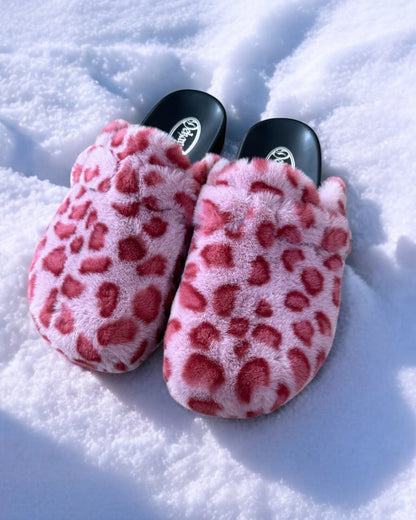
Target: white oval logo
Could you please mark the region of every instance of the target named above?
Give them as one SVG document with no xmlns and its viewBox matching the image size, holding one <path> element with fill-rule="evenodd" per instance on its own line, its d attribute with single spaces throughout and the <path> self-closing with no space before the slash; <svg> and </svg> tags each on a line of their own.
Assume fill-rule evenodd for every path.
<svg viewBox="0 0 416 520">
<path fill-rule="evenodd" d="M 284 162 L 291 165 L 293 167 L 295 167 L 295 162 L 294 157 L 290 150 L 284 147 L 276 147 L 267 155 L 267 159 L 271 160 L 275 162 Z"/>
<path fill-rule="evenodd" d="M 198 141 L 200 137 L 201 133 L 201 125 L 198 119 L 194 117 L 186 117 L 177 123 L 171 130 L 168 134 L 171 136 L 182 146 L 183 152 L 186 155 L 194 148 Z"/>
</svg>

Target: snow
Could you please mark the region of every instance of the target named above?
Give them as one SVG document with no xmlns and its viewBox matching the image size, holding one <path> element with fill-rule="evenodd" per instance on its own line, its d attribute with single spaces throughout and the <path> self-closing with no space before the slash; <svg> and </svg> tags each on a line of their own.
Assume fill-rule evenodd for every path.
<svg viewBox="0 0 416 520">
<path fill-rule="evenodd" d="M 416 174 L 413 155 L 416 126 L 416 4 L 410 0 L 375 2 L 368 0 L 208 1 L 204 2 L 124 0 L 118 1 L 45 0 L 0 3 L 0 269 L 0 519 L 6 519 L 242 519 L 414 519 L 416 514 Z M 339 324 L 332 353 L 316 379 L 296 399 L 275 414 L 247 421 L 229 421 L 199 416 L 178 406 L 169 396 L 161 375 L 162 354 L 159 350 L 137 371 L 123 375 L 98 375 L 69 364 L 44 344 L 29 318 L 26 296 L 27 273 L 36 242 L 67 191 L 70 168 L 76 156 L 108 121 L 120 117 L 137 123 L 162 95 L 179 88 L 195 88 L 208 91 L 222 100 L 229 118 L 224 155 L 232 159 L 248 126 L 263 118 L 277 116 L 300 118 L 317 130 L 323 149 L 323 176 L 340 175 L 348 185 L 348 210 L 354 242 L 345 272 Z"/>
</svg>

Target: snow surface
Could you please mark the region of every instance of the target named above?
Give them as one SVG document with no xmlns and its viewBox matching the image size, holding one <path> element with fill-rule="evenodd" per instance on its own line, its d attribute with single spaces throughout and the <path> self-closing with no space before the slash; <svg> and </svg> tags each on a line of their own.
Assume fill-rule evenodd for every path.
<svg viewBox="0 0 416 520">
<path fill-rule="evenodd" d="M 0 1 L 0 274 L 0 519 L 53 519 L 415 519 L 416 513 L 416 175 L 414 163 L 416 123 L 416 3 L 412 0 L 332 0 L 223 1 L 66 0 Z M 316 379 L 289 405 L 269 416 L 247 421 L 229 421 L 199 416 L 179 407 L 169 396 L 161 375 L 162 354 L 160 350 L 135 372 L 117 376 L 93 374 L 61 359 L 40 339 L 28 315 L 26 288 L 28 267 L 38 238 L 67 191 L 70 167 L 78 153 L 92 142 L 99 129 L 118 116 L 137 123 L 163 94 L 182 87 L 206 90 L 223 101 L 229 117 L 224 155 L 231 159 L 248 127 L 262 117 L 285 116 L 302 119 L 316 129 L 323 147 L 323 176 L 340 175 L 348 185 L 349 213 L 354 242 L 345 272 L 339 324 L 332 353 Z"/>
</svg>

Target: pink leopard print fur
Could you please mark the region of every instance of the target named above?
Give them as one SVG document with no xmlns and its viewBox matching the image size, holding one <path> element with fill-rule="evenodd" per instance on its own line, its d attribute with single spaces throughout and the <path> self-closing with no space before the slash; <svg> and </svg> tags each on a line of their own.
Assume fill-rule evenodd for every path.
<svg viewBox="0 0 416 520">
<path fill-rule="evenodd" d="M 75 363 L 101 372 L 122 372 L 136 368 L 153 352 L 162 338 L 170 306 L 183 265 L 187 239 L 196 200 L 209 168 L 218 159 L 212 155 L 192 167 L 178 144 L 169 136 L 160 130 L 133 125 L 119 119 L 107 126 L 98 136 L 94 145 L 86 149 L 78 158 L 71 172 L 71 189 L 47 228 L 36 249 L 30 269 L 28 287 L 31 314 L 42 337 L 56 350 Z"/>
<path fill-rule="evenodd" d="M 271 412 L 293 398 L 313 379 L 329 353 L 335 332 L 340 303 L 341 283 L 345 259 L 351 249 L 351 236 L 346 214 L 346 189 L 341 179 L 331 177 L 317 190 L 311 180 L 301 172 L 286 165 L 260 159 L 240 160 L 232 163 L 222 160 L 212 169 L 200 194 L 194 219 L 195 231 L 181 283 L 173 304 L 165 336 L 164 377 L 172 397 L 184 406 L 201 413 L 229 418 L 248 418 Z"/>
</svg>

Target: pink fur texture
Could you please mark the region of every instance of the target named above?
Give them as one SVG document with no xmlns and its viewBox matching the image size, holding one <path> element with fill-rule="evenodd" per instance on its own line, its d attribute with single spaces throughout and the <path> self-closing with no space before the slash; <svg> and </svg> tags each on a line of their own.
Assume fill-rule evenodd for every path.
<svg viewBox="0 0 416 520">
<path fill-rule="evenodd" d="M 78 158 L 71 172 L 71 188 L 42 237 L 35 252 L 29 273 L 28 292 L 31 314 L 40 333 L 51 346 L 70 360 L 85 367 L 104 372 L 122 372 L 136 368 L 154 351 L 161 339 L 184 259 L 186 244 L 196 199 L 210 167 L 218 159 L 212 155 L 192 166 L 175 141 L 162 131 L 117 120 L 106 127 L 97 138 L 95 144 L 86 149 Z"/>
<path fill-rule="evenodd" d="M 201 413 L 229 418 L 248 418 L 271 412 L 298 394 L 314 377 L 327 357 L 333 341 L 340 303 L 341 283 L 345 259 L 351 249 L 351 238 L 346 213 L 346 189 L 341 179 L 331 177 L 317 190 L 311 180 L 301 172 L 286 165 L 260 159 L 240 160 L 229 164 L 224 160 L 217 163 L 211 171 L 199 197 L 194 218 L 195 230 L 182 279 L 172 307 L 165 337 L 164 364 L 164 377 L 172 397 L 184 406 Z"/>
</svg>

